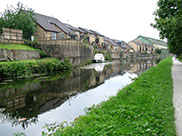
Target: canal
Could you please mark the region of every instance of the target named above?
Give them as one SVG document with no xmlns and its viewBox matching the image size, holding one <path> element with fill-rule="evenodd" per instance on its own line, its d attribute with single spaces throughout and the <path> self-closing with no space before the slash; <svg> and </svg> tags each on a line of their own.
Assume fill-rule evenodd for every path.
<svg viewBox="0 0 182 136">
<path fill-rule="evenodd" d="M 71 72 L 58 75 L 51 77 L 42 77 L 29 80 L 6 81 L 0 83 L 0 131 L 2 136 L 12 136 L 14 133 L 21 132 L 25 133 L 28 136 L 37 136 L 41 135 L 44 125 L 54 123 L 54 122 L 59 123 L 63 121 L 72 122 L 77 116 L 85 114 L 85 109 L 92 106 L 100 103 L 109 99 L 109 97 L 116 95 L 118 91 L 124 87 L 132 82 L 132 79 L 136 78 L 139 74 L 154 66 L 158 63 L 159 59 L 143 59 L 127 62 L 123 62 L 115 61 L 111 63 L 92 64 L 88 66 L 82 67 Z"/>
</svg>

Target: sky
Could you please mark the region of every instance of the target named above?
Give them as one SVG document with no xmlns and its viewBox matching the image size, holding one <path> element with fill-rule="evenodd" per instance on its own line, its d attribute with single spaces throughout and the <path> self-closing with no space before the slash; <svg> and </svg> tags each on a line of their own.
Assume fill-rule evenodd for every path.
<svg viewBox="0 0 182 136">
<path fill-rule="evenodd" d="M 7 10 L 7 5 L 12 5 L 16 7 L 17 3 L 20 2 L 25 6 L 32 8 L 37 13 L 38 13 L 54 17 L 58 19 L 64 23 L 68 23 L 76 27 L 82 27 L 94 30 L 112 39 L 124 40 L 124 41 L 128 42 L 136 38 L 141 35 L 153 38 L 159 39 L 159 32 L 155 29 L 149 25 L 154 22 L 154 17 L 153 13 L 157 8 L 157 0 L 0 0 L 0 12 L 2 13 L 6 8 Z"/>
</svg>

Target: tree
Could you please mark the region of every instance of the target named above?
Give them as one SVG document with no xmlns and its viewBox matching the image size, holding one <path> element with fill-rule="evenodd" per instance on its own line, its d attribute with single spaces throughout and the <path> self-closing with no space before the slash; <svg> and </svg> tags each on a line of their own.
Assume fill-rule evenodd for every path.
<svg viewBox="0 0 182 136">
<path fill-rule="evenodd" d="M 182 1 L 180 0 L 159 0 L 158 3 L 158 9 L 154 12 L 155 18 L 155 24 L 152 24 L 153 27 L 160 31 L 160 36 L 162 39 L 166 38 L 168 42 L 168 46 L 170 53 L 177 54 L 175 55 L 180 56 L 182 53 Z"/>
<path fill-rule="evenodd" d="M 2 34 L 2 29 L 3 27 L 7 28 L 18 29 L 23 31 L 23 35 L 25 39 L 30 39 L 32 34 L 35 32 L 36 28 L 36 26 L 34 18 L 33 19 L 34 11 L 30 8 L 24 7 L 23 4 L 19 3 L 18 3 L 16 8 L 12 6 L 8 7 L 7 8 L 1 15 L 0 20 L 0 31 Z"/>
</svg>

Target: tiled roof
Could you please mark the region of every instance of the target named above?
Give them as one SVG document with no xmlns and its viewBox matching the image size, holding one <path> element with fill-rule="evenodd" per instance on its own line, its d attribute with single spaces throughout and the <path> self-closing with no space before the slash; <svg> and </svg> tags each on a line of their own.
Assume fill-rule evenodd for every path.
<svg viewBox="0 0 182 136">
<path fill-rule="evenodd" d="M 37 13 L 36 12 L 34 16 L 33 14 L 33 16 L 38 24 L 44 29 L 48 31 L 59 32 L 60 32 L 60 30 L 53 26 L 53 24 L 57 26 L 58 27 L 67 34 L 70 34 L 74 32 L 71 30 L 64 24 L 57 19 L 56 18 L 43 15 Z"/>
<path fill-rule="evenodd" d="M 72 25 L 64 23 L 67 27 L 73 31 L 81 31 L 77 28 L 72 26 Z"/>
<path fill-rule="evenodd" d="M 89 33 L 92 34 L 94 33 L 85 28 L 80 27 L 77 29 L 81 29 L 85 34 Z"/>
<path fill-rule="evenodd" d="M 148 37 L 142 36 L 141 35 L 136 38 L 139 39 L 145 43 L 146 44 L 150 44 L 154 45 L 154 44 L 163 46 L 167 47 L 167 43 L 161 40 L 156 39 Z"/>
<path fill-rule="evenodd" d="M 142 41 L 138 39 L 136 39 L 132 41 L 134 43 L 141 46 L 153 46 L 150 44 L 146 44 Z"/>
<path fill-rule="evenodd" d="M 126 49 L 127 49 L 126 42 L 125 42 L 121 40 L 114 40 L 114 42 L 118 44 L 121 48 Z"/>
<path fill-rule="evenodd" d="M 94 34 L 97 35 L 105 37 L 103 35 L 98 32 L 93 30 L 88 30 L 90 31 Z"/>
<path fill-rule="evenodd" d="M 106 41 L 110 43 L 114 46 L 120 46 L 116 43 L 111 39 L 107 37 L 104 37 L 104 41 Z"/>
</svg>

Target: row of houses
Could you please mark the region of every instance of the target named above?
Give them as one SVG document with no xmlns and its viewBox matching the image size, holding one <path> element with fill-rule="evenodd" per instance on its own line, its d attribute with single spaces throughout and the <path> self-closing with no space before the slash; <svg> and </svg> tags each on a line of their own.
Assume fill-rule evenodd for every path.
<svg viewBox="0 0 182 136">
<path fill-rule="evenodd" d="M 37 29 L 34 35 L 39 41 L 46 40 L 64 40 L 71 39 L 83 41 L 89 42 L 87 43 L 96 47 L 96 48 L 100 48 L 112 51 L 113 52 L 121 52 L 128 53 L 126 52 L 134 53 L 149 54 L 153 54 L 157 48 L 165 50 L 167 49 L 167 46 L 165 42 L 160 40 L 142 36 L 139 36 L 135 39 L 127 43 L 124 41 L 120 40 L 112 39 L 103 35 L 96 31 L 80 27 L 75 27 L 69 24 L 63 23 L 57 19 L 53 17 L 47 16 L 40 14 L 36 13 L 33 17 L 35 18 L 37 26 Z"/>
<path fill-rule="evenodd" d="M 120 40 L 114 40 L 110 38 L 105 36 L 94 30 L 88 29 L 81 27 L 75 27 L 69 24 L 63 23 L 57 19 L 53 17 L 47 16 L 40 14 L 36 13 L 33 17 L 34 17 L 36 22 L 37 26 L 36 32 L 34 34 L 32 39 L 36 39 L 41 42 L 41 41 L 50 40 L 65 40 L 72 39 L 76 40 L 85 41 L 89 44 L 94 46 L 94 47 L 108 50 L 113 51 L 121 51 L 125 52 L 130 51 L 132 52 L 133 50 L 134 49 L 125 42 Z"/>
<path fill-rule="evenodd" d="M 32 37 L 32 40 L 37 40 L 40 42 L 60 40 L 64 41 L 65 40 L 76 40 L 81 41 L 90 45 L 94 46 L 95 48 L 108 50 L 113 52 L 132 53 L 147 54 L 151 54 L 155 53 L 155 51 L 158 47 L 158 49 L 167 50 L 167 46 L 165 42 L 163 41 L 147 37 L 141 36 L 139 36 L 135 39 L 127 43 L 125 41 L 114 39 L 109 38 L 98 32 L 94 30 L 88 29 L 81 27 L 75 27 L 69 24 L 63 23 L 56 18 L 36 13 L 33 16 L 37 25 L 36 30 Z M 16 34 L 13 29 L 11 33 L 9 31 L 11 30 L 7 29 L 3 29 L 5 39 L 9 38 L 22 39 L 22 31 L 20 34 L 16 32 Z M 17 38 L 15 37 L 20 36 Z"/>
</svg>

